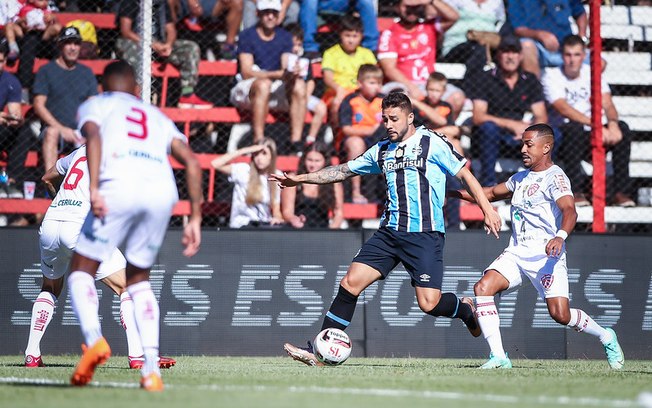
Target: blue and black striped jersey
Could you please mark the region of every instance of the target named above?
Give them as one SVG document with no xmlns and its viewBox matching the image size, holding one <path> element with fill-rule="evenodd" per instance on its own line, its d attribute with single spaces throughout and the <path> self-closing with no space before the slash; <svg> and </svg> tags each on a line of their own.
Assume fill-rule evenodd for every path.
<svg viewBox="0 0 652 408">
<path fill-rule="evenodd" d="M 387 187 L 387 199 L 381 221 L 381 225 L 398 231 L 413 232 L 439 231 L 445 233 L 443 210 L 446 188 L 446 172 L 455 176 L 466 163 L 466 159 L 454 150 L 452 146 L 443 135 L 422 126 L 416 129 L 416 133 L 403 142 L 393 143 L 387 139 L 383 139 L 357 158 L 348 162 L 349 169 L 358 175 L 383 173 Z"/>
</svg>

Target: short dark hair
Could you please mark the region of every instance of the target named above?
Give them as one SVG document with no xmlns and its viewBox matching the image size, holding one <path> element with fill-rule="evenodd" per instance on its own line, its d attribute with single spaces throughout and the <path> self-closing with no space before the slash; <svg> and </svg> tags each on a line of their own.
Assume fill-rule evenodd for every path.
<svg viewBox="0 0 652 408">
<path fill-rule="evenodd" d="M 362 20 L 358 17 L 351 15 L 346 15 L 339 21 L 339 32 L 346 31 L 354 31 L 362 33 L 363 31 L 363 25 Z"/>
<path fill-rule="evenodd" d="M 435 71 L 428 76 L 427 83 L 434 82 L 447 82 L 448 80 L 446 76 L 443 73 Z"/>
<path fill-rule="evenodd" d="M 540 123 L 532 125 L 525 129 L 525 132 L 531 131 L 536 132 L 538 137 L 549 137 L 554 139 L 554 132 L 552 128 L 552 127 L 547 124 L 543 123 Z"/>
<path fill-rule="evenodd" d="M 401 92 L 392 92 L 383 98 L 381 107 L 383 110 L 391 108 L 399 108 L 405 112 L 410 113 L 413 111 L 412 104 L 409 97 L 405 93 Z"/>
<path fill-rule="evenodd" d="M 293 37 L 297 37 L 302 39 L 302 42 L 304 37 L 304 32 L 301 26 L 297 23 L 291 23 L 289 24 L 288 24 L 284 27 L 286 31 L 288 31 Z"/>
<path fill-rule="evenodd" d="M 572 46 L 581 45 L 583 49 L 585 46 L 584 40 L 580 36 L 576 35 L 570 35 L 566 37 L 565 37 L 562 43 L 562 47 L 561 48 L 563 52 L 564 47 L 568 46 Z"/>
<path fill-rule="evenodd" d="M 108 88 L 108 81 L 111 77 L 115 76 L 124 78 L 129 77 L 137 80 L 135 71 L 133 67 L 127 62 L 123 60 L 118 60 L 108 64 L 105 68 L 103 72 L 102 78 L 103 88 L 106 89 Z"/>
</svg>

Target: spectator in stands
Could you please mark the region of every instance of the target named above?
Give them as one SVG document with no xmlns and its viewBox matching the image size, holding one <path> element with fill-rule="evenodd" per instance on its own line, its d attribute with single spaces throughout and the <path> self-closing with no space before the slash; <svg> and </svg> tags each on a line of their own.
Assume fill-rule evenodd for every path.
<svg viewBox="0 0 652 408">
<path fill-rule="evenodd" d="M 304 52 L 303 47 L 303 31 L 298 23 L 287 24 L 286 29 L 292 34 L 293 48 L 292 53 L 297 56 L 291 58 L 300 64 L 301 76 L 306 82 L 306 92 L 307 110 L 312 113 L 312 119 L 305 140 L 305 144 L 310 144 L 315 142 L 322 125 L 328 113 L 326 104 L 319 98 L 313 94 L 315 90 L 316 86 L 311 67 L 310 62 L 307 58 L 303 57 Z M 292 60 L 287 63 L 292 66 Z"/>
<path fill-rule="evenodd" d="M 294 188 L 286 188 L 281 191 L 281 205 L 283 217 L 286 223 L 297 229 L 304 228 L 327 228 L 336 229 L 340 228 L 343 220 L 343 209 L 344 193 L 342 183 L 326 185 L 317 185 L 307 184 L 299 185 Z M 329 146 L 321 142 L 316 142 L 304 148 L 298 167 L 298 174 L 311 173 L 320 170 L 330 163 Z"/>
<path fill-rule="evenodd" d="M 59 36 L 57 42 L 60 56 L 38 69 L 33 88 L 35 113 L 42 122 L 42 153 L 44 168 L 48 169 L 55 165 L 58 154 L 74 147 L 78 147 L 85 142 L 81 135 L 76 131 L 77 125 L 76 113 L 78 108 L 86 99 L 97 94 L 98 86 L 96 79 L 91 69 L 78 62 L 82 39 L 78 29 L 74 27 L 66 27 Z"/>
<path fill-rule="evenodd" d="M 443 24 L 451 25 L 444 35 L 442 47 L 442 56 L 438 61 L 455 62 L 465 63 L 466 67 L 465 79 L 483 70 L 487 60 L 487 46 L 490 39 L 499 41 L 499 31 L 506 19 L 505 10 L 503 0 L 447 0 L 448 4 L 458 12 L 460 18 L 454 23 L 448 22 Z M 499 44 L 495 43 L 494 48 Z"/>
<path fill-rule="evenodd" d="M 61 27 L 56 20 L 46 0 L 35 0 L 31 3 L 19 0 L 20 8 L 17 14 L 11 16 L 11 23 L 7 23 L 5 30 L 9 44 L 9 50 L 8 59 L 10 63 L 15 62 L 19 55 L 21 61 L 18 67 L 17 76 L 23 88 L 21 99 L 25 103 L 29 103 L 29 89 L 33 85 L 34 76 L 33 69 L 36 56 L 51 58 L 56 47 L 52 46 L 52 40 L 61 31 Z M 14 0 L 9 0 L 8 9 L 15 13 L 16 5 Z"/>
<path fill-rule="evenodd" d="M 283 28 L 278 27 L 278 19 L 281 8 L 281 0 L 257 0 L 258 14 L 259 20 L 257 25 L 240 32 L 238 45 L 240 74 L 242 78 L 231 91 L 231 102 L 240 109 L 251 109 L 253 113 L 252 124 L 254 143 L 259 143 L 264 137 L 265 120 L 270 110 L 289 112 L 291 131 L 290 139 L 292 151 L 298 153 L 302 148 L 302 136 L 306 110 L 306 83 L 302 77 L 300 63 L 292 67 L 288 65 L 288 60 L 293 48 L 292 35 Z"/>
<path fill-rule="evenodd" d="M 11 25 L 13 25 L 14 21 L 17 17 L 19 12 L 23 6 L 22 2 L 18 0 L 7 0 L 0 2 L 0 28 L 4 34 L 4 38 L 8 38 L 8 31 L 14 31 Z M 9 47 L 7 57 L 17 55 L 19 54 L 19 47 L 15 40 L 11 41 L 7 40 Z M 10 26 L 10 30 L 7 30 L 7 26 Z M 11 36 L 10 32 L 9 36 Z"/>
<path fill-rule="evenodd" d="M 10 51 L 8 55 L 8 60 L 12 62 L 19 58 L 19 48 L 16 42 L 17 38 L 22 38 L 26 32 L 36 32 L 40 34 L 42 40 L 46 42 L 56 37 L 61 30 L 61 25 L 57 22 L 56 18 L 48 6 L 48 0 L 27 0 L 27 2 L 22 6 L 12 22 L 8 23 L 5 28 L 5 34 L 10 46 Z"/>
<path fill-rule="evenodd" d="M 159 61 L 167 62 L 179 69 L 181 80 L 181 96 L 178 102 L 178 108 L 186 108 L 205 109 L 212 108 L 213 105 L 197 96 L 194 91 L 198 81 L 199 73 L 200 50 L 198 45 L 193 41 L 177 39 L 177 32 L 169 10 L 166 0 L 155 0 L 153 4 L 152 17 L 152 50 Z M 116 54 L 125 60 L 133 66 L 138 66 L 138 61 L 141 53 L 140 44 L 141 20 L 139 16 L 139 1 L 122 1 L 117 16 L 117 24 L 121 35 L 116 41 Z"/>
<path fill-rule="evenodd" d="M 428 128 L 445 135 L 452 146 L 458 153 L 463 154 L 463 150 L 460 140 L 461 130 L 455 123 L 451 105 L 440 99 L 445 91 L 447 83 L 447 79 L 445 75 L 439 72 L 433 72 L 430 75 L 426 84 L 426 91 L 427 93 L 425 101 L 412 100 L 415 116 L 415 122 L 421 121 Z M 459 229 L 460 223 L 460 200 L 456 198 L 447 197 L 444 207 L 445 224 L 447 228 L 454 229 Z M 459 189 L 463 187 L 456 177 L 446 174 L 447 189 Z"/>
<path fill-rule="evenodd" d="M 320 57 L 319 46 L 315 38 L 318 26 L 318 13 L 323 12 L 335 12 L 345 14 L 351 13 L 350 7 L 353 3 L 362 21 L 363 27 L 363 36 L 362 45 L 366 48 L 370 49 L 375 52 L 378 46 L 378 40 L 379 36 L 376 9 L 373 0 L 301 0 L 300 21 L 305 33 L 304 42 L 307 57 L 312 59 Z"/>
<path fill-rule="evenodd" d="M 587 31 L 587 17 L 581 0 L 521 0 L 508 2 L 508 17 L 515 34 L 523 39 L 523 69 L 540 77 L 542 67 L 554 67 L 559 66 L 563 63 L 559 49 L 560 45 L 567 36 L 572 34 L 570 22 L 571 15 L 577 24 L 578 34 L 585 38 Z"/>
<path fill-rule="evenodd" d="M 225 154 L 213 160 L 210 164 L 218 171 L 229 176 L 229 182 L 234 184 L 231 208 L 231 213 L 229 226 L 232 228 L 269 226 L 282 224 L 283 220 L 280 208 L 280 193 L 277 184 L 268 181 L 268 176 L 276 173 L 276 159 L 277 155 L 276 144 L 272 139 L 264 138 L 261 142 L 238 150 L 234 152 Z M 245 155 L 251 155 L 251 163 L 230 163 L 236 158 Z"/>
<path fill-rule="evenodd" d="M 439 30 L 452 25 L 459 17 L 458 12 L 442 0 L 400 0 L 397 9 L 399 20 L 382 33 L 378 47 L 378 59 L 387 81 L 392 81 L 383 88 L 385 93 L 400 87 L 405 90 L 412 99 L 424 100 L 425 96 L 425 84 L 430 73 L 435 72 L 436 50 Z M 463 106 L 465 98 L 464 94 L 460 89 L 449 84 L 447 91 L 443 98 L 453 106 L 454 115 L 456 118 Z"/>
<path fill-rule="evenodd" d="M 362 21 L 356 16 L 344 16 L 338 25 L 339 29 L 339 43 L 326 50 L 323 55 L 322 64 L 323 81 L 327 88 L 323 97 L 330 109 L 331 122 L 333 127 L 337 127 L 337 116 L 341 102 L 347 95 L 355 91 L 358 86 L 357 74 L 360 67 L 365 64 L 375 65 L 377 61 L 373 53 L 370 49 L 361 46 L 363 31 Z"/>
<path fill-rule="evenodd" d="M 563 138 L 559 152 L 566 173 L 569 177 L 574 191 L 575 202 L 577 206 L 591 205 L 587 199 L 588 183 L 581 170 L 581 160 L 591 159 L 591 77 L 589 65 L 583 64 L 586 54 L 584 40 L 576 35 L 570 35 L 562 43 L 563 66 L 546 72 L 543 78 L 543 85 L 546 98 L 553 109 L 551 116 L 554 124 L 560 127 Z M 612 200 L 613 205 L 627 207 L 636 205 L 629 195 L 631 186 L 629 167 L 631 144 L 631 134 L 627 124 L 621 121 L 612 100 L 610 88 L 603 76 L 601 85 L 602 93 L 603 121 L 602 137 L 605 148 L 612 152 L 613 168 L 613 185 L 615 193 Z"/>
<path fill-rule="evenodd" d="M 363 154 L 366 150 L 375 144 L 386 135 L 385 129 L 381 126 L 381 103 L 384 96 L 381 92 L 383 77 L 383 71 L 375 65 L 363 64 L 358 71 L 358 90 L 345 98 L 340 106 L 339 119 L 341 134 L 338 138 L 337 148 L 339 149 L 341 143 L 348 160 L 352 160 Z M 361 193 L 361 180 L 359 176 L 351 178 L 351 198 L 354 203 L 367 203 L 368 199 Z"/>
<path fill-rule="evenodd" d="M 226 13 L 225 23 L 226 27 L 226 39 L 220 46 L 220 58 L 225 59 L 232 60 L 237 58 L 236 49 L 236 39 L 242 22 L 243 14 L 243 0 L 168 0 L 170 6 L 174 12 L 176 18 L 170 20 L 175 21 L 181 20 L 183 25 L 189 30 L 200 32 L 208 25 L 222 15 Z"/>
<path fill-rule="evenodd" d="M 535 75 L 522 69 L 521 42 L 515 36 L 506 36 L 501 39 L 497 52 L 497 68 L 482 73 L 470 80 L 476 85 L 470 88 L 473 105 L 473 122 L 475 126 L 472 140 L 479 146 L 479 158 L 482 168 L 479 180 L 483 186 L 496 185 L 495 165 L 500 154 L 501 145 L 511 147 L 510 152 L 518 153 L 523 131 L 533 123 L 547 123 L 547 114 L 541 85 Z"/>
<path fill-rule="evenodd" d="M 300 1 L 294 0 L 282 0 L 282 7 L 279 13 L 279 24 L 285 26 L 299 22 Z M 243 10 L 243 30 L 253 26 L 257 24 L 256 7 L 256 0 L 244 0 Z"/>
<path fill-rule="evenodd" d="M 453 116 L 452 106 L 441 99 L 446 89 L 448 81 L 446 76 L 439 72 L 434 72 L 430 74 L 426 83 L 426 98 L 423 102 L 413 98 L 412 102 L 415 112 L 416 120 L 422 121 L 427 128 L 434 130 L 447 136 L 452 145 L 460 153 L 464 153 L 460 141 L 461 132 L 459 127 L 455 125 L 455 120 Z"/>
<path fill-rule="evenodd" d="M 27 143 L 20 138 L 24 134 L 19 130 L 23 122 L 21 107 L 21 86 L 17 78 L 10 73 L 4 71 L 8 51 L 5 41 L 0 46 L 0 151 L 5 150 L 8 156 L 6 172 L 8 178 L 5 185 L 0 185 L 0 198 L 22 198 L 23 196 L 20 190 L 15 186 L 22 181 L 24 171 L 24 162 L 27 151 Z"/>
</svg>

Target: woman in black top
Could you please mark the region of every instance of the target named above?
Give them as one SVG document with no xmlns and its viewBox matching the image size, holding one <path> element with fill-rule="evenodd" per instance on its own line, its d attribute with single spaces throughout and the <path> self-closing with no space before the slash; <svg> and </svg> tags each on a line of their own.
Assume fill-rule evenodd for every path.
<svg viewBox="0 0 652 408">
<path fill-rule="evenodd" d="M 340 228 L 343 220 L 343 199 L 344 195 L 342 184 L 321 185 L 303 184 L 296 187 L 283 189 L 281 193 L 281 202 L 283 219 L 294 228 Z M 330 163 L 329 147 L 321 142 L 315 142 L 305 148 L 301 157 L 298 168 L 298 174 L 314 172 L 320 170 Z"/>
</svg>

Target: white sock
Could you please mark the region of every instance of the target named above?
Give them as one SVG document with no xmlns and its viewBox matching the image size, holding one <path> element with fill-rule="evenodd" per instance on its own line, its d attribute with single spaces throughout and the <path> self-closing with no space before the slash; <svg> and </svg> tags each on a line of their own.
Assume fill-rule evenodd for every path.
<svg viewBox="0 0 652 408">
<path fill-rule="evenodd" d="M 500 320 L 493 296 L 475 296 L 476 306 L 476 311 L 477 319 L 484 336 L 490 347 L 493 356 L 500 358 L 507 358 L 502 344 L 502 340 L 500 330 Z"/>
<path fill-rule="evenodd" d="M 94 277 L 85 272 L 79 271 L 73 271 L 68 278 L 68 283 L 72 307 L 78 319 L 87 346 L 90 347 L 102 337 L 101 329 L 98 314 L 99 304 Z"/>
<path fill-rule="evenodd" d="M 587 314 L 583 310 L 570 308 L 571 318 L 567 326 L 578 332 L 583 332 L 598 337 L 603 344 L 604 344 L 612 340 L 612 334 L 604 328 L 599 325 Z"/>
<path fill-rule="evenodd" d="M 126 333 L 128 348 L 128 355 L 131 357 L 138 357 L 143 356 L 144 352 L 141 344 L 140 335 L 136 323 L 134 312 L 134 304 L 129 294 L 125 291 L 120 296 L 120 315 L 121 323 Z"/>
<path fill-rule="evenodd" d="M 43 291 L 38 296 L 33 304 L 28 343 L 25 352 L 25 356 L 30 355 L 36 357 L 41 356 L 40 346 L 40 342 L 53 316 L 57 299 L 51 292 Z"/>
<path fill-rule="evenodd" d="M 128 286 L 127 290 L 133 301 L 135 318 L 142 346 L 144 351 L 145 362 L 141 371 L 144 376 L 154 372 L 160 374 L 158 363 L 159 335 L 159 306 L 150 285 L 149 281 L 144 281 Z"/>
</svg>

